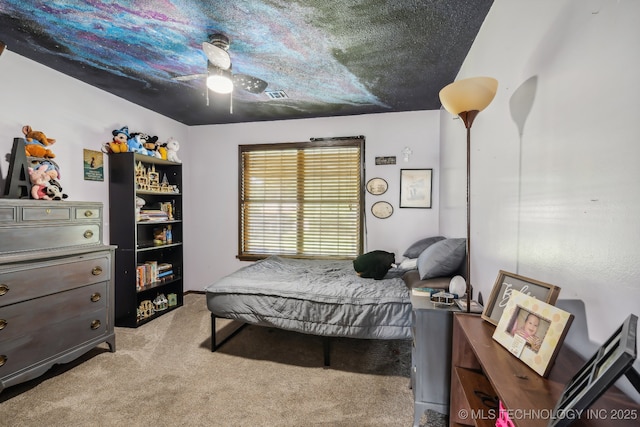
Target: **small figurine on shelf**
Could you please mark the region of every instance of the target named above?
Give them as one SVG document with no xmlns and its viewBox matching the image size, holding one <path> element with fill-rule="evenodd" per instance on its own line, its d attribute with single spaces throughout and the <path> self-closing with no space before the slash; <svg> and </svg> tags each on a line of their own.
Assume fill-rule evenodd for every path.
<svg viewBox="0 0 640 427">
<path fill-rule="evenodd" d="M 140 221 L 141 215 L 140 216 L 141 210 L 141 208 L 145 205 L 146 201 L 140 197 L 136 197 L 136 221 Z"/>
<path fill-rule="evenodd" d="M 159 294 L 153 301 L 155 311 L 162 311 L 167 309 L 168 307 L 168 301 L 164 294 Z"/>
</svg>

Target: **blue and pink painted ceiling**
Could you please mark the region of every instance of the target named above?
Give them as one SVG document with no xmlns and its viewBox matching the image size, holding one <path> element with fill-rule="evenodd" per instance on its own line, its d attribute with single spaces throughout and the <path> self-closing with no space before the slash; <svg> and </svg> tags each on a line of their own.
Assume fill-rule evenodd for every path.
<svg viewBox="0 0 640 427">
<path fill-rule="evenodd" d="M 0 5 L 0 39 L 11 51 L 187 125 L 230 123 L 440 109 L 439 90 L 454 80 L 494 0 L 237 0 L 233 1 L 199 0 L 77 0 L 1 0 Z M 174 77 L 207 72 L 207 58 L 201 46 L 213 33 L 224 33 L 230 40 L 229 51 L 233 72 L 257 77 L 269 83 L 265 92 L 255 94 L 236 88 L 233 93 L 233 113 L 230 112 L 230 96 L 207 91 L 204 78 L 177 82 Z"/>
</svg>

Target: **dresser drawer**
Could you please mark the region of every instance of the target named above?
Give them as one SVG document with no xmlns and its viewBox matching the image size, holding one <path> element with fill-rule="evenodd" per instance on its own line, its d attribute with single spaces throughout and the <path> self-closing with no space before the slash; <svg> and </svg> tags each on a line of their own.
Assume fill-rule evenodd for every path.
<svg viewBox="0 0 640 427">
<path fill-rule="evenodd" d="M 43 296 L 91 284 L 111 280 L 110 254 L 108 250 L 84 255 L 53 259 L 42 262 L 15 264 L 0 266 L 0 307 Z"/>
<path fill-rule="evenodd" d="M 36 221 L 69 220 L 71 219 L 72 207 L 68 206 L 53 207 L 47 206 L 49 207 L 26 207 L 22 209 L 22 220 L 25 222 Z"/>
<path fill-rule="evenodd" d="M 47 250 L 53 248 L 59 248 L 72 246 L 91 245 L 99 244 L 101 241 L 101 229 L 100 224 L 94 223 L 54 226 L 49 225 L 14 228 L 5 227 L 0 229 L 0 241 L 2 241 L 2 248 L 0 251 L 5 253 L 25 251 Z"/>
<path fill-rule="evenodd" d="M 18 210 L 17 207 L 10 206 L 4 207 L 6 206 L 0 206 L 0 223 L 11 223 L 16 222 L 17 218 L 17 214 Z"/>
<path fill-rule="evenodd" d="M 0 318 L 5 321 L 4 326 L 0 331 L 0 340 L 2 344 L 0 352 L 0 378 L 14 373 L 33 364 L 108 334 L 110 330 L 108 322 L 113 322 L 107 315 L 107 292 L 108 286 L 106 282 L 31 300 L 0 309 Z M 93 303 L 92 296 L 100 293 L 101 297 Z"/>
<path fill-rule="evenodd" d="M 75 207 L 74 210 L 74 218 L 77 220 L 102 220 L 101 213 L 101 208 L 85 207 Z"/>
<path fill-rule="evenodd" d="M 74 316 L 107 309 L 109 299 L 107 281 L 47 296 L 33 299 L 0 308 L 0 342 L 4 342 L 11 339 L 37 332 L 38 330 L 62 323 L 71 317 L 69 313 L 74 313 Z"/>
</svg>

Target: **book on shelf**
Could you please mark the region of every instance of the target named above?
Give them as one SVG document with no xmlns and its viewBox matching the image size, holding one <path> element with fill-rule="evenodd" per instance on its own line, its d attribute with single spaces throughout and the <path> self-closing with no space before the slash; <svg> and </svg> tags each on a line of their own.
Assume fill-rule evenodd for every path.
<svg viewBox="0 0 640 427">
<path fill-rule="evenodd" d="M 138 221 L 165 221 L 169 220 L 169 216 L 167 212 L 162 210 L 141 210 L 140 212 Z"/>
<path fill-rule="evenodd" d="M 430 297 L 434 294 L 438 292 L 439 290 L 427 287 L 415 287 L 417 288 L 412 288 L 412 294 L 418 296 L 423 296 Z"/>
<path fill-rule="evenodd" d="M 483 306 L 478 302 L 474 300 L 470 300 L 470 312 L 473 313 L 482 313 L 483 311 Z M 465 297 L 461 297 L 461 298 L 455 300 L 456 305 L 460 308 L 461 311 L 466 312 L 467 310 L 467 302 Z"/>
<path fill-rule="evenodd" d="M 161 263 L 159 264 L 158 265 L 158 272 L 160 273 L 172 269 L 172 264 L 170 263 Z"/>
<path fill-rule="evenodd" d="M 170 275 L 173 275 L 173 270 L 167 270 L 157 274 L 158 279 L 163 278 Z"/>
</svg>

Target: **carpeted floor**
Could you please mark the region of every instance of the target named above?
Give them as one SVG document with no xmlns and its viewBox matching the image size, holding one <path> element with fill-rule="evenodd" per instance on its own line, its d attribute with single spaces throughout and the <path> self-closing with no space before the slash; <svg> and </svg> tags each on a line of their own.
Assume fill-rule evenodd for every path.
<svg viewBox="0 0 640 427">
<path fill-rule="evenodd" d="M 210 352 L 210 319 L 203 294 L 185 295 L 185 306 L 136 329 L 116 328 L 116 353 L 109 353 L 107 345 L 101 345 L 74 362 L 54 367 L 42 377 L 7 389 L 0 393 L 0 426 L 334 426 L 411 426 L 413 421 L 413 404 L 409 381 L 411 342 L 407 341 L 332 339 L 330 368 L 323 367 L 322 340 L 318 337 L 261 327 L 248 326 L 215 353 Z M 423 425 L 434 426 L 445 425 L 446 419 L 434 413 L 423 416 Z"/>
</svg>

